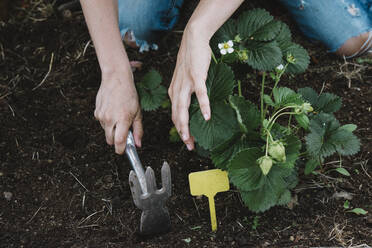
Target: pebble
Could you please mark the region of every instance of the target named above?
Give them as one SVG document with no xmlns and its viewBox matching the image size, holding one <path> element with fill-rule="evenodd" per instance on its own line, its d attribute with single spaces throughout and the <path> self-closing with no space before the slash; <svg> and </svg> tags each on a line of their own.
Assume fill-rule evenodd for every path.
<svg viewBox="0 0 372 248">
<path fill-rule="evenodd" d="M 12 199 L 13 195 L 11 192 L 5 192 L 3 193 L 6 200 L 10 201 Z"/>
</svg>

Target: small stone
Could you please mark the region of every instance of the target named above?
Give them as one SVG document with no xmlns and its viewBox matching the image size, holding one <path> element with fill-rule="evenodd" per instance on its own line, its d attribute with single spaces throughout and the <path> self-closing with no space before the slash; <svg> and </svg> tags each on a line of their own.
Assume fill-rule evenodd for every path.
<svg viewBox="0 0 372 248">
<path fill-rule="evenodd" d="M 353 198 L 352 194 L 345 191 L 340 191 L 342 192 L 335 192 L 332 196 L 332 198 L 334 198 L 338 200 L 339 199 L 341 199 L 352 200 Z"/>
<path fill-rule="evenodd" d="M 290 241 L 294 241 L 295 240 L 294 236 L 290 236 Z"/>
<path fill-rule="evenodd" d="M 6 200 L 10 201 L 12 199 L 13 195 L 11 192 L 5 192 L 3 193 Z"/>
</svg>

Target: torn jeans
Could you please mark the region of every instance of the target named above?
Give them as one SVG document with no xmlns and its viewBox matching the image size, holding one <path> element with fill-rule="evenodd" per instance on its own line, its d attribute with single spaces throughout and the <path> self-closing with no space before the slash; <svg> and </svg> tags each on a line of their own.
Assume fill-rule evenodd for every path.
<svg viewBox="0 0 372 248">
<path fill-rule="evenodd" d="M 287 8 L 294 18 L 302 32 L 310 39 L 320 41 L 326 45 L 330 52 L 335 52 L 349 39 L 370 31 L 368 39 L 361 48 L 360 51 L 353 56 L 358 55 L 369 50 L 372 45 L 371 39 L 372 21 L 372 0 L 280 0 Z"/>
<path fill-rule="evenodd" d="M 140 48 L 140 52 L 152 49 L 157 50 L 156 42 L 160 36 L 174 27 L 179 17 L 179 10 L 184 0 L 118 0 L 119 21 L 119 25 L 121 36 L 124 37 L 127 32 L 130 32 L 130 36 Z"/>
</svg>

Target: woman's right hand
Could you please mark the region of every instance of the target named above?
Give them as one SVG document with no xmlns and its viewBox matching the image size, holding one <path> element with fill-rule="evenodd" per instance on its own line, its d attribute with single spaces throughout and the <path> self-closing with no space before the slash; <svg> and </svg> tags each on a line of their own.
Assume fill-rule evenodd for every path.
<svg viewBox="0 0 372 248">
<path fill-rule="evenodd" d="M 129 65 L 128 68 L 120 71 L 108 72 L 103 72 L 101 85 L 97 94 L 96 101 L 96 108 L 94 113 L 95 117 L 100 123 L 105 132 L 106 142 L 110 145 L 115 145 L 115 152 L 118 154 L 123 154 L 125 149 L 128 131 L 131 126 L 133 127 L 133 135 L 135 140 L 136 146 L 140 147 L 143 133 L 141 109 L 139 104 L 137 92 L 135 87 L 132 73 Z"/>
</svg>

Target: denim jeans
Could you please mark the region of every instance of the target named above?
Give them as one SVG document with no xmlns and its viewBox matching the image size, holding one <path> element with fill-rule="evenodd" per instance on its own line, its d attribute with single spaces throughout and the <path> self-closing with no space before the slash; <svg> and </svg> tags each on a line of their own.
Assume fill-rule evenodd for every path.
<svg viewBox="0 0 372 248">
<path fill-rule="evenodd" d="M 372 30 L 372 0 L 280 0 L 293 16 L 303 33 L 312 40 L 317 40 L 323 42 L 328 48 L 330 52 L 334 52 L 338 49 L 350 38 Z M 122 37 L 130 31 L 141 51 L 147 51 L 150 49 L 157 49 L 156 40 L 164 31 L 168 31 L 173 28 L 177 21 L 179 16 L 179 10 L 184 0 L 118 0 L 119 14 L 119 26 Z"/>
<path fill-rule="evenodd" d="M 140 51 L 147 51 L 150 49 L 157 49 L 156 41 L 161 34 L 172 29 L 178 20 L 179 14 L 179 10 L 184 0 L 118 0 L 119 22 L 119 26 L 122 37 L 128 32 L 131 32 L 131 36 L 135 39 L 136 43 L 140 48 Z"/>
<path fill-rule="evenodd" d="M 348 39 L 370 31 L 372 30 L 372 0 L 280 0 L 287 8 L 293 16 L 302 32 L 311 39 L 320 41 L 326 45 L 331 52 L 334 52 L 340 48 Z"/>
</svg>

